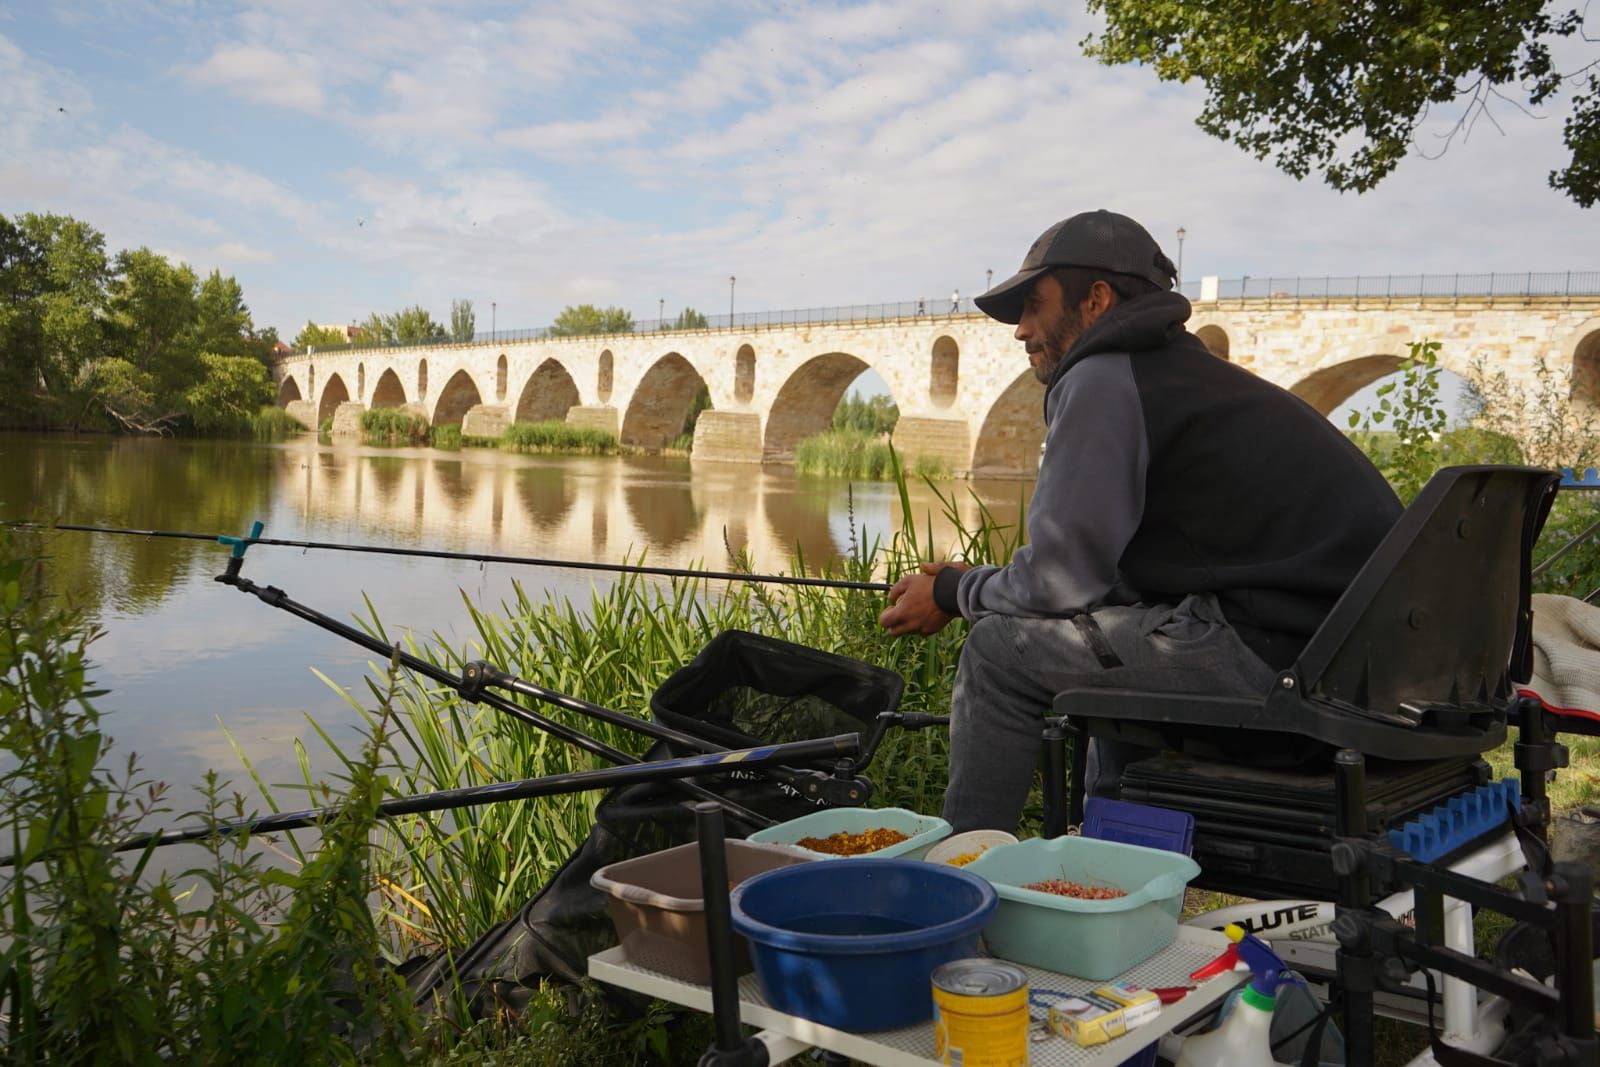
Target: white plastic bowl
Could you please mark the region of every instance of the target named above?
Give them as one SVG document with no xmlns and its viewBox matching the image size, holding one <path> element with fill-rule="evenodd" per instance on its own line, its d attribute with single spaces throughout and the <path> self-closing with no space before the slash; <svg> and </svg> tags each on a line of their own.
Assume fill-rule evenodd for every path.
<svg viewBox="0 0 1600 1067">
<path fill-rule="evenodd" d="M 1016 843 L 1019 839 L 1009 832 L 987 829 L 980 829 L 953 835 L 941 841 L 930 849 L 925 858 L 929 862 L 951 864 L 957 857 L 975 853 L 980 854 L 989 848 L 1002 844 Z"/>
</svg>

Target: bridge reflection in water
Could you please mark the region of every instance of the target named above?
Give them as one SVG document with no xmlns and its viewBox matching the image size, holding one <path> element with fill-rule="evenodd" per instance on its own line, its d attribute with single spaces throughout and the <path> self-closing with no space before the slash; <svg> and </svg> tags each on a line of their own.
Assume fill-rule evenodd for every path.
<svg viewBox="0 0 1600 1067">
<path fill-rule="evenodd" d="M 453 453 L 424 449 L 390 450 L 305 443 L 282 450 L 277 472 L 278 495 L 307 528 L 357 528 L 363 540 L 609 563 L 647 555 L 652 563 L 727 569 L 741 552 L 761 571 L 788 570 L 797 550 L 812 568 L 847 554 L 864 541 L 887 541 L 903 520 L 897 491 L 889 484 L 796 476 L 787 468 L 700 463 L 665 457 L 522 457 L 483 449 Z M 939 490 L 953 501 L 964 525 L 976 526 L 981 502 L 1001 523 L 1016 524 L 1032 485 L 1014 480 L 980 480 L 947 484 Z M 938 548 L 954 547 L 955 531 L 934 491 L 919 480 L 909 487 L 918 531 L 932 528 Z"/>
</svg>

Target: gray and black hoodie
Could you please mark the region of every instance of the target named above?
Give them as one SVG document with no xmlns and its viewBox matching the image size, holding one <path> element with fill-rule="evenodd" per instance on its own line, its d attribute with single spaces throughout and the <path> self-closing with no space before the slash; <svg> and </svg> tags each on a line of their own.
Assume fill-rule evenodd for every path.
<svg viewBox="0 0 1600 1067">
<path fill-rule="evenodd" d="M 1214 593 L 1228 620 L 1251 648 L 1275 669 L 1289 665 L 1398 516 L 1402 505 L 1379 472 L 1327 418 L 1287 391 L 1213 355 L 1182 326 L 1191 313 L 1187 299 L 1169 291 L 1116 305 L 1077 339 L 1047 384 L 1045 453 L 1027 516 L 1030 544 L 1018 548 L 1009 564 L 940 573 L 933 592 L 941 609 L 975 620 L 990 614 L 1059 618 L 1109 604 L 1177 602 L 1190 593 Z"/>
</svg>

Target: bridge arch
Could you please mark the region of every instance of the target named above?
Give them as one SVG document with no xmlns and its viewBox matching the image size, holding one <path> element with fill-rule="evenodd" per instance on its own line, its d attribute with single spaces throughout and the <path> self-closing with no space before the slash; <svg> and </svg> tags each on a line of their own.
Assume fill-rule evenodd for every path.
<svg viewBox="0 0 1600 1067">
<path fill-rule="evenodd" d="M 467 411 L 483 403 L 480 391 L 468 372 L 464 369 L 454 372 L 441 391 L 430 421 L 433 426 L 461 424 Z"/>
<path fill-rule="evenodd" d="M 752 398 L 754 393 L 756 369 L 756 356 L 753 347 L 746 342 L 740 346 L 736 354 L 734 394 L 736 403 L 747 404 Z"/>
<path fill-rule="evenodd" d="M 366 395 L 365 384 L 365 369 L 364 362 L 358 362 L 357 369 L 357 378 L 356 397 L 358 400 L 362 398 Z"/>
<path fill-rule="evenodd" d="M 1326 416 L 1364 387 L 1396 371 L 1402 362 L 1402 356 L 1387 354 L 1376 354 L 1350 360 L 1314 371 L 1291 387 L 1290 391 Z"/>
<path fill-rule="evenodd" d="M 680 353 L 670 352 L 655 361 L 645 373 L 633 391 L 621 427 L 620 439 L 622 444 L 654 451 L 661 449 L 680 434 L 698 391 L 707 384 L 696 368 Z"/>
<path fill-rule="evenodd" d="M 277 394 L 277 406 L 286 408 L 289 403 L 302 399 L 302 394 L 294 377 L 290 375 L 285 377 L 279 387 Z"/>
<path fill-rule="evenodd" d="M 960 351 L 958 343 L 946 333 L 935 340 L 931 352 L 928 396 L 931 403 L 937 408 L 949 408 L 954 402 L 958 393 L 959 381 Z"/>
<path fill-rule="evenodd" d="M 529 422 L 564 420 L 569 409 L 580 404 L 579 392 L 575 382 L 565 366 L 554 358 L 546 358 L 531 374 L 520 393 L 513 416 L 514 421 Z"/>
<path fill-rule="evenodd" d="M 332 419 L 340 404 L 348 402 L 352 399 L 342 377 L 335 371 L 327 378 L 318 407 L 317 421 L 319 429 L 324 422 Z"/>
<path fill-rule="evenodd" d="M 827 430 L 831 426 L 833 414 L 848 387 L 870 365 L 857 357 L 841 351 L 814 357 L 799 366 L 784 383 L 773 400 L 765 430 L 764 461 L 791 462 L 801 440 Z"/>
<path fill-rule="evenodd" d="M 1577 339 L 1572 348 L 1570 359 L 1570 397 L 1577 409 L 1585 415 L 1600 415 L 1600 319 L 1592 319 L 1581 326 L 1575 333 Z"/>
<path fill-rule="evenodd" d="M 417 377 L 417 394 L 419 402 L 425 402 L 428 394 L 428 362 L 425 357 L 418 360 Z"/>
<path fill-rule="evenodd" d="M 603 404 L 610 401 L 614 386 L 614 357 L 611 350 L 607 349 L 601 352 L 598 363 L 597 376 L 597 394 L 599 401 Z"/>
<path fill-rule="evenodd" d="M 1030 369 L 1021 373 L 996 400 L 985 417 L 978 435 L 972 462 L 972 475 L 1033 475 L 1038 468 L 1045 429 L 1043 414 L 1044 387 Z"/>
<path fill-rule="evenodd" d="M 378 377 L 368 406 L 374 409 L 403 407 L 407 403 L 403 386 L 398 375 L 394 369 L 388 368 Z"/>
<path fill-rule="evenodd" d="M 1226 361 L 1231 361 L 1229 336 L 1223 328 L 1214 324 L 1207 324 L 1194 331 L 1194 336 L 1215 356 Z"/>
</svg>

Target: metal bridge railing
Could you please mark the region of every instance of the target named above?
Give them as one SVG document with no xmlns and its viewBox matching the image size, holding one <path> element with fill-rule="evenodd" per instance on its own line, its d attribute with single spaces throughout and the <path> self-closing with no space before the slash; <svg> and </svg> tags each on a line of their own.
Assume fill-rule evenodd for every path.
<svg viewBox="0 0 1600 1067">
<path fill-rule="evenodd" d="M 1564 272 L 1480 273 L 1471 274 L 1292 277 L 1246 277 L 1216 281 L 1215 294 L 1217 300 L 1276 300 L 1299 301 L 1338 299 L 1432 299 L 1600 296 L 1600 271 L 1570 271 Z M 1187 281 L 1180 290 L 1192 300 L 1202 299 L 1210 285 L 1204 281 Z"/>
<path fill-rule="evenodd" d="M 1185 296 L 1196 301 L 1213 296 L 1216 300 L 1311 301 L 1343 300 L 1552 298 L 1600 295 L 1600 271 L 1479 273 L 1475 274 L 1288 277 L 1186 280 L 1179 288 Z M 680 328 L 674 319 L 650 319 L 634 322 L 632 330 L 586 336 L 627 336 L 658 332 L 679 333 L 712 330 L 755 330 L 813 324 L 872 323 L 947 319 L 979 314 L 968 297 L 954 304 L 948 299 L 926 299 L 869 304 L 748 312 L 704 316 L 705 326 Z M 552 339 L 552 327 L 474 333 L 470 344 L 507 344 Z M 317 346 L 317 352 L 346 352 L 355 350 L 452 344 L 448 337 L 395 342 L 361 342 L 345 345 Z M 294 356 L 307 354 L 305 350 L 295 349 Z"/>
</svg>

